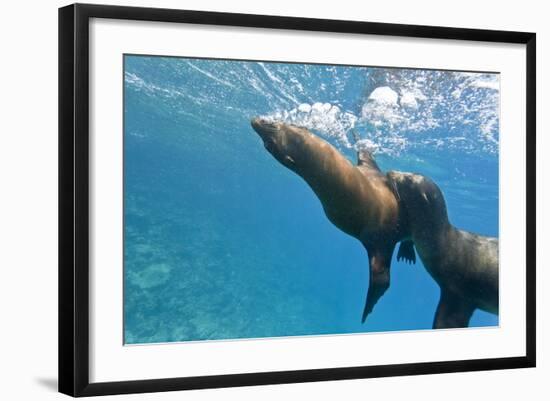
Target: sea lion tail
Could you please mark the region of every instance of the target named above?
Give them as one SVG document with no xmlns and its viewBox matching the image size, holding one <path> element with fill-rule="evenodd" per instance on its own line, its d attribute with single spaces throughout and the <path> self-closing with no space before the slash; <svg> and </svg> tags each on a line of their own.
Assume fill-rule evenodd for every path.
<svg viewBox="0 0 550 401">
<path fill-rule="evenodd" d="M 414 248 L 414 244 L 412 240 L 403 240 L 405 241 L 401 241 L 397 256 L 397 260 L 399 261 L 403 260 L 407 263 L 411 264 L 415 264 L 416 262 L 416 256 Z"/>
</svg>

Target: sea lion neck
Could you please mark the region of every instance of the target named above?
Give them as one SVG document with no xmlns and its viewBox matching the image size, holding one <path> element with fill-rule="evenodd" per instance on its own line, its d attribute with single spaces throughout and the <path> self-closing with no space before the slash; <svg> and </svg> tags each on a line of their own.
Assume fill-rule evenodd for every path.
<svg viewBox="0 0 550 401">
<path fill-rule="evenodd" d="M 440 205 L 436 206 L 429 203 L 414 202 L 404 197 L 402 191 L 398 199 L 399 203 L 406 212 L 406 219 L 411 233 L 415 241 L 430 243 L 436 238 L 449 231 L 452 226 L 449 221 L 445 205 Z"/>
</svg>

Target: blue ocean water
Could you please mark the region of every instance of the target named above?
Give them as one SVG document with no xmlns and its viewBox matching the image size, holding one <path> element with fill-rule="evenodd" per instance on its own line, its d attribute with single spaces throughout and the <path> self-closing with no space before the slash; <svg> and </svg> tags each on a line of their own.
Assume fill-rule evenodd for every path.
<svg viewBox="0 0 550 401">
<path fill-rule="evenodd" d="M 302 179 L 272 158 L 250 125 L 250 118 L 259 115 L 308 127 L 355 162 L 357 148 L 370 147 L 382 169 L 418 172 L 429 176 L 439 184 L 446 198 L 451 222 L 457 227 L 489 236 L 498 236 L 498 202 L 499 74 L 404 69 L 251 62 L 126 55 L 124 73 L 124 340 L 125 344 L 430 329 L 439 297 L 439 288 L 418 260 L 415 266 L 392 261 L 391 285 L 364 325 L 360 322 L 369 280 L 367 254 L 360 242 L 338 230 L 328 221 L 316 196 Z M 499 317 L 476 310 L 470 326 L 495 326 Z M 355 142 L 353 131 L 362 139 Z"/>
</svg>

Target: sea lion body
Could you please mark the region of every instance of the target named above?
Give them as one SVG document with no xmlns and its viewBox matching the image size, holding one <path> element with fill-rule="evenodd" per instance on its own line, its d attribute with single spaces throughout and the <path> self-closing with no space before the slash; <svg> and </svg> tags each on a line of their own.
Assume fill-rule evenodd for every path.
<svg viewBox="0 0 550 401">
<path fill-rule="evenodd" d="M 445 200 L 440 188 L 429 178 L 416 174 L 396 172 L 391 172 L 387 175 L 395 184 L 398 195 L 407 211 L 412 239 L 424 266 L 441 288 L 441 297 L 434 320 L 433 328 L 467 327 L 474 310 L 478 308 L 497 315 L 499 308 L 499 288 L 498 239 L 484 236 L 458 229 L 449 222 Z"/>
<path fill-rule="evenodd" d="M 397 242 L 407 239 L 408 235 L 407 221 L 386 175 L 381 172 L 369 152 L 360 152 L 358 166 L 354 165 L 329 143 L 304 128 L 277 122 L 270 122 L 260 118 L 252 119 L 252 126 L 262 139 L 265 147 L 279 162 L 303 178 L 319 198 L 327 218 L 339 229 L 361 241 L 369 255 L 370 277 L 369 288 L 362 319 L 364 321 L 378 300 L 389 286 L 389 269 L 393 250 Z M 413 261 L 415 257 L 411 241 L 402 243 L 400 257 Z"/>
</svg>

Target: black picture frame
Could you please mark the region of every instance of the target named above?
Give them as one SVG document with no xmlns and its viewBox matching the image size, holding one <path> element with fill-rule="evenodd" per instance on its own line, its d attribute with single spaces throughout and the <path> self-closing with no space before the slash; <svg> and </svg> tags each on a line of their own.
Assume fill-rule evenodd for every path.
<svg viewBox="0 0 550 401">
<path fill-rule="evenodd" d="M 536 34 L 532 33 L 332 20 L 273 16 L 98 5 L 75 4 L 59 8 L 59 391 L 72 396 L 87 396 L 241 386 L 410 375 L 534 367 L 536 362 L 535 272 L 536 224 L 535 186 L 536 54 Z M 520 357 L 403 364 L 270 372 L 93 383 L 89 382 L 89 265 L 89 118 L 89 22 L 91 18 L 150 21 L 329 32 L 524 44 L 526 48 L 526 174 L 526 234 L 526 354 Z"/>
</svg>

